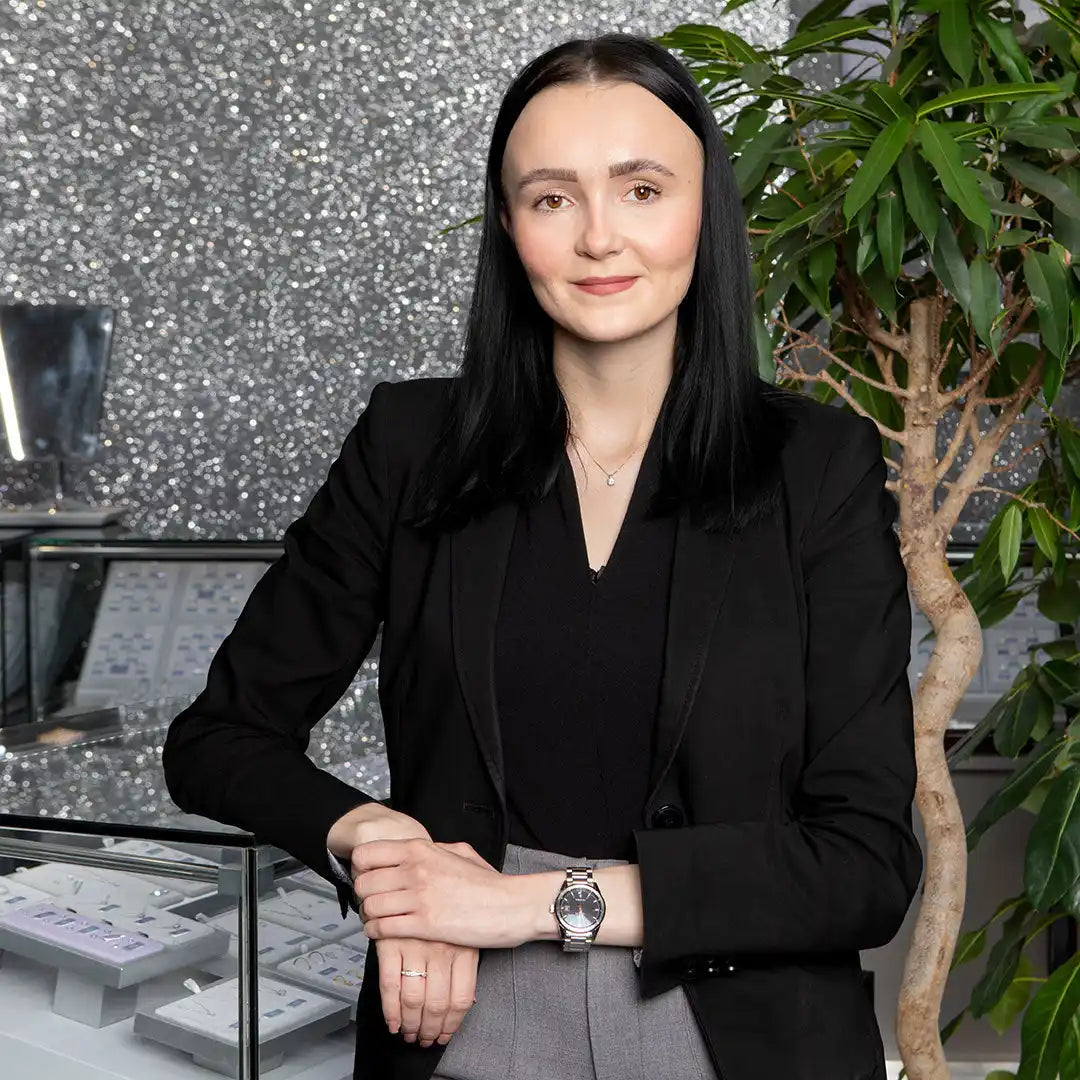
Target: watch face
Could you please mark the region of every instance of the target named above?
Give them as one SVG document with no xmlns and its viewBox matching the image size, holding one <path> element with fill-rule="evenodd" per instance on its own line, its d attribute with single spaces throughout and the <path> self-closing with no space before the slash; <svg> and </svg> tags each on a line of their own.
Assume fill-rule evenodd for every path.
<svg viewBox="0 0 1080 1080">
<path fill-rule="evenodd" d="M 571 931 L 587 931 L 595 928 L 600 924 L 604 911 L 603 899 L 592 889 L 582 886 L 573 886 L 561 894 L 557 903 L 556 912 L 560 922 Z"/>
</svg>

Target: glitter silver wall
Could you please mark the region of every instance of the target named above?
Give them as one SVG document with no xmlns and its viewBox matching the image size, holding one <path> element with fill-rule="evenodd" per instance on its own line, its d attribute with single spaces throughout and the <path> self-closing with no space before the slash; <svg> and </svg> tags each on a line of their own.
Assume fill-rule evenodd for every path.
<svg viewBox="0 0 1080 1080">
<path fill-rule="evenodd" d="M 178 0 L 135 0 L 125 6 L 79 0 L 1 0 L 0 32 L 0 301 L 111 303 L 118 312 L 98 463 L 71 469 L 71 493 L 88 501 L 129 505 L 128 522 L 148 536 L 277 538 L 304 507 L 377 381 L 455 371 L 471 289 L 478 229 L 465 227 L 440 239 L 437 230 L 476 214 L 481 204 L 484 160 L 495 111 L 511 78 L 531 58 L 564 39 L 614 29 L 655 35 L 682 22 L 715 22 L 719 5 L 600 2 L 569 9 L 481 2 L 390 5 L 342 2 L 213 4 Z M 787 35 L 788 5 L 767 0 L 738 10 L 725 23 L 759 44 L 776 45 Z M 0 501 L 18 506 L 45 495 L 42 467 L 4 463 Z"/>
</svg>

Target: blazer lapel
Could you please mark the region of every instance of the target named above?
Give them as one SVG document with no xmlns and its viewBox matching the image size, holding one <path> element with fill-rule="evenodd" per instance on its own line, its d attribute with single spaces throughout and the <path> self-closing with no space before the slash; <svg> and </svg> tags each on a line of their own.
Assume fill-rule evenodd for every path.
<svg viewBox="0 0 1080 1080">
<path fill-rule="evenodd" d="M 451 534 L 451 615 L 455 662 L 469 717 L 493 786 L 506 813 L 505 779 L 494 683 L 494 636 L 499 603 L 516 519 L 516 506 L 506 501 Z M 711 632 L 723 602 L 739 539 L 711 534 L 693 525 L 682 509 L 676 528 L 664 661 L 650 775 L 650 802 L 675 759 L 706 659 Z"/>
<path fill-rule="evenodd" d="M 710 636 L 726 592 L 738 539 L 707 532 L 691 524 L 687 510 L 682 509 L 677 520 L 667 620 L 667 631 L 658 712 L 656 720 L 650 776 L 649 803 L 653 800 L 673 761 L 682 738 L 707 655 Z"/>
<path fill-rule="evenodd" d="M 454 656 L 462 692 L 473 729 L 492 783 L 498 795 L 505 818 L 506 801 L 502 746 L 497 716 L 494 677 L 494 641 L 499 602 L 504 581 L 517 513 L 516 505 L 505 500 L 486 514 L 472 520 L 451 535 L 451 621 Z"/>
</svg>

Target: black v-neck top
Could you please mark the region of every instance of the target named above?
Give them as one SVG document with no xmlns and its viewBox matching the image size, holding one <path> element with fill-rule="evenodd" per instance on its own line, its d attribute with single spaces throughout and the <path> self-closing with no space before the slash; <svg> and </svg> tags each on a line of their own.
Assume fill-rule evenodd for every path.
<svg viewBox="0 0 1080 1080">
<path fill-rule="evenodd" d="M 496 701 L 502 740 L 509 815 L 509 843 L 577 856 L 635 860 L 633 829 L 639 827 L 647 790 L 664 648 L 675 522 L 672 514 L 646 521 L 643 513 L 659 476 L 659 433 L 656 425 L 645 451 L 626 514 L 608 561 L 597 577 L 589 565 L 575 479 L 569 457 L 564 453 L 556 485 L 548 496 L 531 507 L 519 506 L 496 627 L 495 650 Z"/>
</svg>

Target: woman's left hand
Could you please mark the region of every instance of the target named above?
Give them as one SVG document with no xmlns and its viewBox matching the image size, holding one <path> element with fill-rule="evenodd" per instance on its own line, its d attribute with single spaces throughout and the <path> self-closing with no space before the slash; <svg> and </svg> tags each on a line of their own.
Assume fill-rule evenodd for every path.
<svg viewBox="0 0 1080 1080">
<path fill-rule="evenodd" d="M 417 838 L 399 840 L 378 840 L 356 845 L 352 854 L 355 890 L 368 939 L 411 937 L 477 948 L 512 948 L 529 939 L 524 914 L 506 876 L 490 865 L 467 843 L 445 844 Z"/>
</svg>

